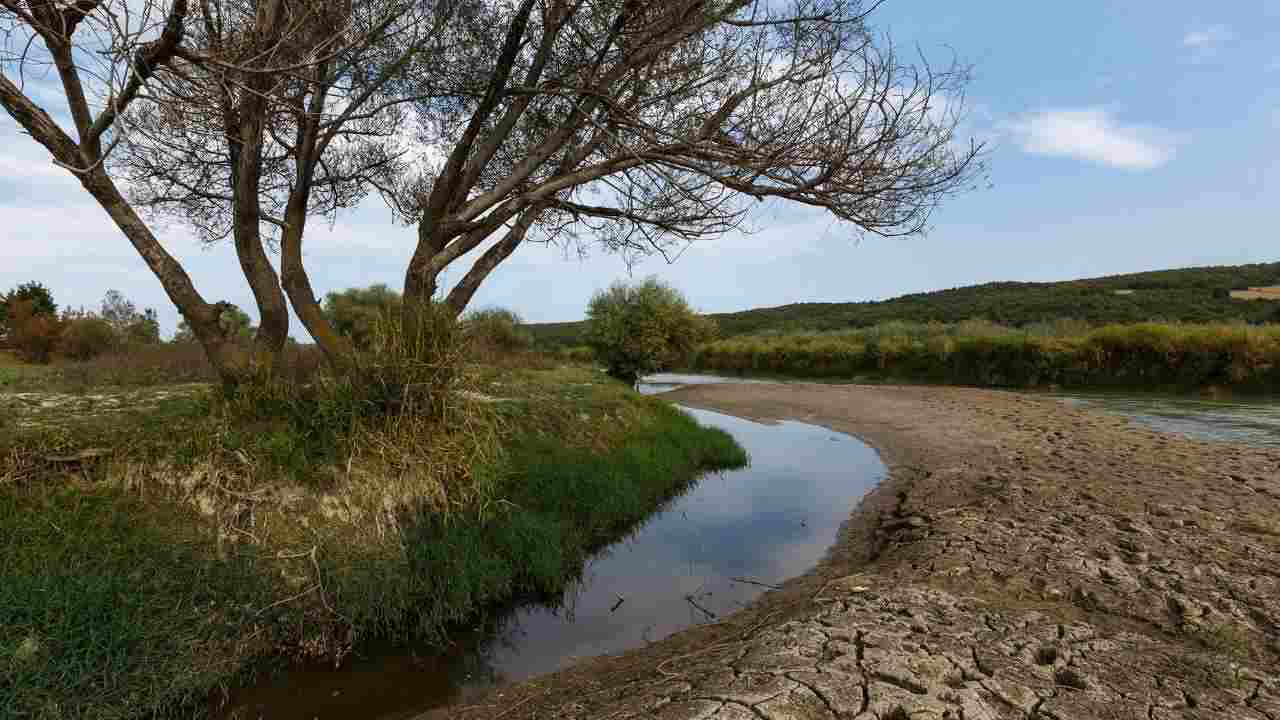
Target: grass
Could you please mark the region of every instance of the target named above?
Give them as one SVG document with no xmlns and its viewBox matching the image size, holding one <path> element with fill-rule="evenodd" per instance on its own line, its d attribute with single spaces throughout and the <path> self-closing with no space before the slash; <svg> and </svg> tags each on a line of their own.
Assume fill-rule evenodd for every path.
<svg viewBox="0 0 1280 720">
<path fill-rule="evenodd" d="M 226 663 L 253 645 L 252 633 L 229 629 L 254 627 L 249 608 L 265 605 L 248 576 L 249 565 L 237 559 L 219 559 L 214 539 L 199 531 L 189 512 L 156 513 L 132 496 L 114 489 L 64 486 L 0 493 L 0 706 L 0 716 L 15 718 L 127 718 L 144 709 L 165 712 L 200 702 L 213 684 L 239 668 Z"/>
<path fill-rule="evenodd" d="M 466 368 L 436 415 L 387 414 L 362 410 L 369 396 L 330 382 L 229 403 L 194 385 L 145 403 L 110 405 L 112 393 L 147 398 L 166 389 L 104 391 L 97 387 L 75 401 L 109 406 L 90 411 L 22 404 L 0 410 L 9 425 L 0 438 L 0 717 L 113 719 L 203 713 L 202 700 L 283 656 L 335 657 L 368 640 L 443 642 L 447 628 L 519 597 L 555 595 L 579 572 L 588 553 L 627 531 L 707 469 L 741 465 L 747 458 L 727 434 L 703 427 L 670 406 L 585 369 L 546 364 L 539 370 L 497 365 Z M 109 448 L 111 456 L 81 463 L 50 460 L 88 448 Z"/>
<path fill-rule="evenodd" d="M 984 386 L 1029 388 L 1036 387 L 1113 388 L 1163 390 L 1190 390 L 1215 386 L 1243 392 L 1274 392 L 1280 385 L 1280 325 L 1201 325 L 1154 323 L 1093 327 L 1079 321 L 1063 321 L 1010 328 L 983 321 L 968 321 L 954 325 L 891 323 L 845 333 L 808 333 L 724 339 L 700 347 L 691 362 L 695 369 L 722 372 L 771 374 L 796 377 L 893 379 Z"/>
</svg>

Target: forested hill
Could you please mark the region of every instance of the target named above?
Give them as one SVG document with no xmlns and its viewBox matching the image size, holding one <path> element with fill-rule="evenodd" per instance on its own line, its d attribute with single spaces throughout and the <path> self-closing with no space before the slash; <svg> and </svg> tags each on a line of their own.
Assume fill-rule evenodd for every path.
<svg viewBox="0 0 1280 720">
<path fill-rule="evenodd" d="M 722 337 L 728 337 L 765 332 L 826 331 L 863 327 L 890 321 L 931 322 L 957 322 L 976 317 L 1016 326 L 1061 318 L 1083 319 L 1096 323 L 1124 323 L 1148 321 L 1216 322 L 1232 320 L 1280 322 L 1280 301 L 1233 299 L 1232 292 L 1254 287 L 1280 286 L 1280 262 L 1273 263 L 1165 270 L 1050 283 L 999 282 L 903 296 L 883 301 L 851 303 L 805 303 L 710 315 L 718 321 Z M 534 324 L 530 327 L 539 343 L 548 347 L 579 344 L 584 327 L 583 322 Z"/>
</svg>

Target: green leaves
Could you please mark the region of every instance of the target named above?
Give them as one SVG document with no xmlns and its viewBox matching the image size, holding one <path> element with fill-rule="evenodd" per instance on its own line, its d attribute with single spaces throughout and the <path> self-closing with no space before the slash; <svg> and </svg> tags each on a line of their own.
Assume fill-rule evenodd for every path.
<svg viewBox="0 0 1280 720">
<path fill-rule="evenodd" d="M 588 343 L 611 375 L 632 382 L 642 375 L 671 368 L 683 362 L 699 344 L 713 338 L 716 331 L 714 322 L 695 313 L 679 291 L 651 276 L 637 285 L 617 283 L 593 297 L 588 308 Z"/>
</svg>

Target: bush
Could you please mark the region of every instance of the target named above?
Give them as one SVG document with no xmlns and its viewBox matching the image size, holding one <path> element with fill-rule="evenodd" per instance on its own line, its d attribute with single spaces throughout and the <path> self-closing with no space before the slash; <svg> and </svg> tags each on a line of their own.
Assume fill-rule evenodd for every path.
<svg viewBox="0 0 1280 720">
<path fill-rule="evenodd" d="M 118 339 L 111 325 L 103 318 L 92 316 L 85 316 L 67 320 L 61 332 L 58 347 L 62 354 L 71 359 L 78 360 L 89 360 L 107 352 L 117 345 Z"/>
<path fill-rule="evenodd" d="M 507 352 L 515 352 L 531 349 L 533 342 L 532 334 L 524 327 L 523 319 L 512 310 L 501 308 L 491 308 L 471 312 L 463 318 L 463 328 L 467 337 L 477 349 L 483 350 Z"/>
<path fill-rule="evenodd" d="M 36 302 L 29 300 L 9 300 L 8 305 L 9 340 L 21 358 L 27 362 L 43 364 L 49 362 L 53 351 L 58 343 L 62 325 L 56 315 L 39 312 Z"/>
<path fill-rule="evenodd" d="M 51 292 L 39 282 L 30 282 L 21 285 L 0 296 L 0 337 L 16 332 L 17 303 L 26 303 L 28 316 L 39 315 L 57 316 L 57 305 L 54 301 Z"/>
<path fill-rule="evenodd" d="M 587 364 L 595 362 L 595 353 L 590 347 L 584 346 L 574 346 L 570 347 L 561 348 L 558 353 L 561 358 L 569 362 Z"/>
<path fill-rule="evenodd" d="M 427 302 L 408 315 L 397 310 L 387 310 L 371 328 L 368 352 L 364 353 L 351 381 L 357 385 L 356 393 L 362 401 L 377 408 L 380 413 L 395 415 L 404 413 L 436 416 L 441 413 L 449 389 L 458 377 L 466 360 L 467 343 L 460 324 L 450 309 L 436 302 Z"/>
<path fill-rule="evenodd" d="M 366 288 L 353 288 L 340 292 L 327 293 L 324 304 L 324 312 L 338 333 L 348 337 L 356 349 L 365 350 L 371 346 L 375 330 L 385 318 L 399 314 L 402 302 L 400 295 L 383 284 L 376 284 Z"/>
<path fill-rule="evenodd" d="M 588 308 L 588 343 L 611 376 L 633 383 L 642 375 L 671 368 L 688 361 L 698 344 L 711 339 L 716 334 L 713 322 L 694 313 L 683 296 L 674 288 L 651 277 L 636 286 L 617 283 L 593 297 Z"/>
</svg>

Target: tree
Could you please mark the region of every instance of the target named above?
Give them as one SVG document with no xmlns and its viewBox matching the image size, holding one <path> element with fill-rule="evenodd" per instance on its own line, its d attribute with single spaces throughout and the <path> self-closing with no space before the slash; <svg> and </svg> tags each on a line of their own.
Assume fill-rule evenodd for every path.
<svg viewBox="0 0 1280 720">
<path fill-rule="evenodd" d="M 593 296 L 587 311 L 588 325 L 587 342 L 610 375 L 634 383 L 643 375 L 672 368 L 687 359 L 699 343 L 712 339 L 716 332 L 714 322 L 695 313 L 677 290 L 653 277 L 635 285 L 617 283 Z"/>
<path fill-rule="evenodd" d="M 302 259 L 302 245 L 309 215 L 332 215 L 357 203 L 376 187 L 388 187 L 401 167 L 400 134 L 407 105 L 421 95 L 392 92 L 390 88 L 412 66 L 419 65 L 428 45 L 448 42 L 441 30 L 452 17 L 484 4 L 485 0 L 368 0 L 348 3 L 307 1 L 295 3 L 206 0 L 193 13 L 191 28 L 176 54 L 175 75 L 153 91 L 151 104 L 133 114 L 127 149 L 115 166 L 131 180 L 138 202 L 191 223 L 208 243 L 231 238 L 262 318 L 254 345 L 263 353 L 278 357 L 288 336 L 287 298 L 306 328 L 335 365 L 346 365 L 351 348 L 347 338 L 333 327 L 321 309 Z M 265 250 L 270 244 L 279 248 L 281 273 L 278 278 Z"/>
<path fill-rule="evenodd" d="M 366 288 L 353 288 L 340 292 L 331 292 L 326 295 L 324 313 L 337 332 L 349 339 L 355 348 L 362 350 L 369 349 L 379 323 L 386 322 L 398 316 L 401 306 L 401 299 L 399 294 L 384 284 L 376 284 Z"/>
<path fill-rule="evenodd" d="M 135 304 L 118 291 L 110 290 L 105 294 L 98 316 L 110 326 L 118 344 L 131 345 L 140 345 L 159 343 L 159 325 L 156 311 L 149 308 L 139 312 Z"/>
<path fill-rule="evenodd" d="M 59 337 L 58 348 L 63 355 L 75 360 L 88 360 L 107 352 L 120 343 L 119 339 L 112 325 L 101 317 L 89 313 L 65 319 Z"/>
<path fill-rule="evenodd" d="M 122 339 L 126 345 L 154 345 L 160 343 L 160 328 L 157 312 L 151 308 L 147 308 L 131 322 L 124 327 Z"/>
<path fill-rule="evenodd" d="M 10 319 L 13 315 L 12 309 L 19 302 L 30 302 L 30 307 L 23 310 L 33 315 L 40 315 L 57 316 L 58 308 L 49 289 L 39 282 L 32 281 L 18 286 L 0 297 L 0 337 L 11 333 L 13 328 L 10 324 Z"/>
<path fill-rule="evenodd" d="M 533 337 L 530 331 L 524 327 L 523 319 L 515 311 L 504 308 L 486 308 L 467 313 L 462 319 L 462 326 L 467 336 L 474 344 L 483 349 L 510 352 L 529 349 L 533 343 Z"/>
<path fill-rule="evenodd" d="M 8 302 L 8 321 L 10 328 L 8 338 L 21 357 L 27 362 L 47 363 L 58 343 L 63 324 L 56 314 L 45 312 L 38 300 L 28 299 L 13 299 Z"/>
<path fill-rule="evenodd" d="M 590 237 L 607 248 L 628 253 L 667 253 L 681 243 L 720 234 L 739 225 L 756 202 L 775 198 L 825 210 L 857 231 L 888 236 L 920 233 L 940 199 L 967 186 L 981 169 L 980 146 L 955 143 L 966 78 L 962 68 L 911 67 L 867 26 L 868 7 L 855 0 L 599 0 L 492 3 L 482 27 L 456 27 L 474 50 L 449 66 L 463 85 L 485 89 L 453 103 L 419 102 L 424 129 L 418 138 L 438 162 L 391 198 L 396 208 L 417 226 L 417 244 L 405 276 L 406 308 L 435 297 L 442 272 L 492 239 L 445 299 L 460 313 L 489 274 L 525 242 Z"/>
<path fill-rule="evenodd" d="M 300 299 L 295 307 L 314 335 L 326 329 L 309 322 L 319 311 L 300 263 L 304 216 L 318 207 L 344 207 L 355 201 L 388 157 L 375 158 L 361 140 L 371 122 L 398 127 L 389 109 L 396 106 L 377 90 L 392 80 L 433 36 L 433 18 L 485 0 L 361 0 L 357 2 L 190 0 L 0 0 L 0 106 L 97 200 L 150 268 L 227 385 L 256 376 L 280 357 L 288 337 L 288 313 L 280 278 L 269 261 L 263 225 L 280 229 L 284 286 Z M 251 347 L 226 334 L 220 313 L 228 304 L 204 300 L 179 262 L 167 252 L 116 181 L 122 171 L 143 203 L 181 203 L 186 191 L 197 206 L 228 216 L 240 266 L 255 296 L 262 322 Z M 166 174 L 167 191 L 129 177 L 134 160 L 167 162 L 166 150 L 193 172 Z M 25 81 L 30 73 L 56 70 L 58 90 Z M 262 197 L 285 198 L 283 204 L 263 206 Z M 59 106 L 48 112 L 42 103 L 52 96 Z"/>
<path fill-rule="evenodd" d="M 188 32 L 189 0 L 88 0 L 68 3 L 49 0 L 0 0 L 0 104 L 22 129 L 47 150 L 53 162 L 73 175 L 109 216 L 139 254 L 198 337 L 211 361 L 229 384 L 253 372 L 253 358 L 223 334 L 219 320 L 223 305 L 206 301 L 196 289 L 185 269 L 164 247 L 129 202 L 107 168 L 107 160 L 124 137 L 121 120 L 138 102 L 144 102 L 159 77 L 168 72 Z M 27 83 L 27 75 L 49 71 L 56 76 L 56 89 L 43 83 Z M 52 97 L 59 103 L 50 114 L 41 103 Z M 69 118 L 70 127 L 64 128 L 55 117 Z"/>
</svg>

